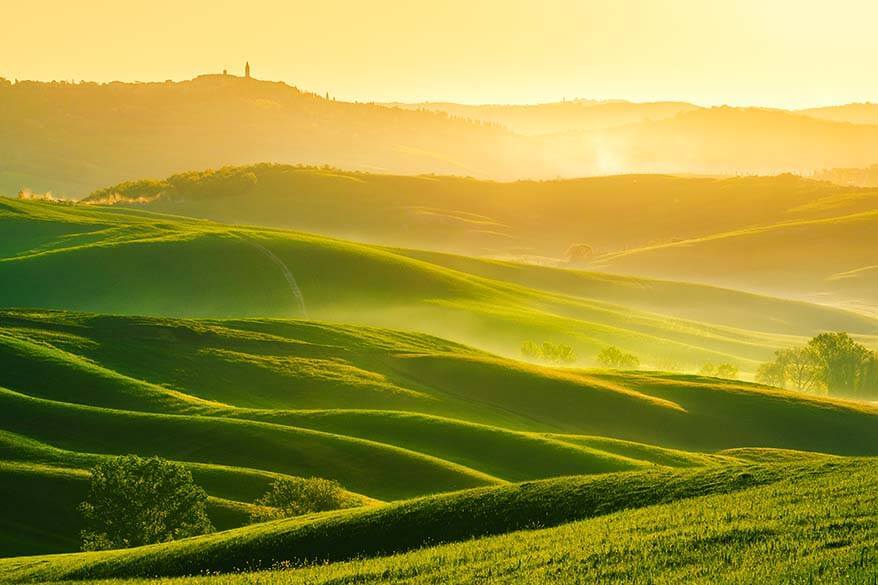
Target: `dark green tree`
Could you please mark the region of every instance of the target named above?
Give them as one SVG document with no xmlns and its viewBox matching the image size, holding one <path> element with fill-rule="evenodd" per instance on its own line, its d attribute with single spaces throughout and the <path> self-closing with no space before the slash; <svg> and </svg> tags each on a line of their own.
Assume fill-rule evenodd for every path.
<svg viewBox="0 0 878 585">
<path fill-rule="evenodd" d="M 313 477 L 311 478 L 299 478 L 279 479 L 274 482 L 268 492 L 255 502 L 260 508 L 251 513 L 251 521 L 260 522 L 349 507 L 352 503 L 349 497 L 337 481 Z"/>
<path fill-rule="evenodd" d="M 131 547 L 162 542 L 212 532 L 213 527 L 206 514 L 207 493 L 196 485 L 190 472 L 183 466 L 157 457 L 145 458 L 129 455 L 109 459 L 92 468 L 90 489 L 86 499 L 80 506 L 87 527 L 81 532 L 83 550 L 100 550 Z"/>
</svg>

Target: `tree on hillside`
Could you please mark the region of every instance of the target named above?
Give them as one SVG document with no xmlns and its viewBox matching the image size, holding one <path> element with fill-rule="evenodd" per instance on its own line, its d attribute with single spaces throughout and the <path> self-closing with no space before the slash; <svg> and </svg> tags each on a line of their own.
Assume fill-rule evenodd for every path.
<svg viewBox="0 0 878 585">
<path fill-rule="evenodd" d="M 859 397 L 866 397 L 878 394 L 878 354 L 858 343 L 845 333 L 824 333 L 815 337 L 804 346 L 778 350 L 773 360 L 760 366 L 756 378 L 761 383 L 808 392 L 825 391 L 836 394 Z"/>
<path fill-rule="evenodd" d="M 541 351 L 539 345 L 532 341 L 524 341 L 521 346 L 521 353 L 525 358 L 535 360 L 540 359 L 541 355 Z"/>
<path fill-rule="evenodd" d="M 545 342 L 538 344 L 532 341 L 525 341 L 521 347 L 521 352 L 524 357 L 531 360 L 537 360 L 560 364 L 576 362 L 576 356 L 575 352 L 571 346 L 564 344 L 557 344 L 550 342 Z"/>
<path fill-rule="evenodd" d="M 717 366 L 716 371 L 716 377 L 733 380 L 738 378 L 739 369 L 736 365 L 729 363 L 722 363 Z"/>
<path fill-rule="evenodd" d="M 214 529 L 206 514 L 207 495 L 194 481 L 190 472 L 180 464 L 153 457 L 147 459 L 130 455 L 108 459 L 92 469 L 90 487 L 86 500 L 79 506 L 87 527 L 81 532 L 82 549 L 88 551 L 131 547 L 168 541 L 210 532 Z"/>
<path fill-rule="evenodd" d="M 815 337 L 808 343 L 808 347 L 813 351 L 820 368 L 822 380 L 826 387 L 835 392 L 850 395 L 857 394 L 864 368 L 868 363 L 872 355 L 867 348 L 857 343 L 846 333 L 823 333 Z"/>
<path fill-rule="evenodd" d="M 734 364 L 728 363 L 713 364 L 708 362 L 703 365 L 699 372 L 699 375 L 703 376 L 727 379 L 737 379 L 739 371 L 738 367 Z"/>
<path fill-rule="evenodd" d="M 350 507 L 353 503 L 340 484 L 333 480 L 313 477 L 311 478 L 300 478 L 278 479 L 271 486 L 268 492 L 255 502 L 260 508 L 251 513 L 251 522 L 260 522 L 343 508 Z"/>
<path fill-rule="evenodd" d="M 598 364 L 603 367 L 613 369 L 637 369 L 640 365 L 640 361 L 638 357 L 630 353 L 626 353 L 613 345 L 604 349 L 598 354 L 597 359 Z"/>
</svg>

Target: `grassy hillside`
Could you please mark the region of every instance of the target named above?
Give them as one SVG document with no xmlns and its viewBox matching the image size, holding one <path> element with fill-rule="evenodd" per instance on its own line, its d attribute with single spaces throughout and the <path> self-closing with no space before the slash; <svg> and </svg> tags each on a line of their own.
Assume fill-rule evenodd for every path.
<svg viewBox="0 0 878 585">
<path fill-rule="evenodd" d="M 138 208 L 227 222 L 296 229 L 362 241 L 406 247 L 435 249 L 470 255 L 531 256 L 564 263 L 569 247 L 584 243 L 600 253 L 793 219 L 829 217 L 874 208 L 875 191 L 839 186 L 790 176 L 723 178 L 628 175 L 565 180 L 498 182 L 443 176 L 412 177 L 266 164 L 209 171 L 186 173 L 159 180 L 134 181 L 106 187 L 93 193 L 86 201 L 103 202 L 134 200 Z M 835 206 L 805 207 L 832 198 Z M 856 200 L 857 195 L 872 195 L 872 203 Z"/>
<path fill-rule="evenodd" d="M 878 214 L 874 207 L 878 199 L 872 199 L 873 210 L 825 219 L 790 221 L 653 246 L 648 246 L 603 256 L 596 261 L 595 268 L 617 272 L 698 281 L 721 285 L 746 282 L 750 288 L 771 294 L 781 292 L 816 301 L 835 301 L 874 312 L 878 311 L 878 301 L 874 293 L 878 284 Z"/>
<path fill-rule="evenodd" d="M 15 200 L 1 200 L 0 224 L 12 227 L 0 265 L 0 276 L 12 285 L 0 289 L 0 305 L 63 308 L 111 313 L 199 317 L 302 316 L 339 322 L 419 330 L 516 357 L 524 340 L 570 343 L 585 365 L 606 345 L 615 345 L 639 354 L 643 362 L 661 368 L 697 369 L 703 362 L 732 361 L 747 373 L 776 349 L 826 329 L 843 329 L 862 335 L 878 333 L 877 320 L 832 309 L 686 285 L 588 275 L 575 272 L 492 264 L 362 245 L 298 233 L 231 226 L 116 208 L 97 208 Z M 233 360 L 233 355 L 216 356 L 216 362 Z"/>
<path fill-rule="evenodd" d="M 26 581 L 55 579 L 184 575 L 205 572 L 226 572 L 270 567 L 282 562 L 294 565 L 310 562 L 344 561 L 349 559 L 391 554 L 424 546 L 525 529 L 543 528 L 587 518 L 713 494 L 732 493 L 792 477 L 817 477 L 831 473 L 832 467 L 792 466 L 757 467 L 751 466 L 730 466 L 716 470 L 639 472 L 591 478 L 575 477 L 461 492 L 361 510 L 324 513 L 296 519 L 267 523 L 219 534 L 125 551 L 17 559 L 0 561 L 0 576 Z"/>
<path fill-rule="evenodd" d="M 807 180 L 792 175 L 722 179 L 644 175 L 536 182 L 500 183 L 448 177 L 403 177 L 267 165 L 258 165 L 173 176 L 161 181 L 138 181 L 109 187 L 94 193 L 87 201 L 120 203 L 140 208 L 230 222 L 299 229 L 397 247 L 421 248 L 473 256 L 488 256 L 570 269 L 608 270 L 633 275 L 695 281 L 849 306 L 862 305 L 873 284 L 868 276 L 874 272 L 874 212 L 878 204 L 878 190 Z M 608 259 L 658 248 L 690 249 L 689 255 L 654 261 L 652 254 L 641 263 L 608 263 Z M 694 246 L 697 242 L 714 241 L 736 235 L 729 248 Z"/>
<path fill-rule="evenodd" d="M 871 583 L 878 577 L 875 545 L 878 540 L 878 497 L 872 488 L 878 477 L 874 460 L 820 466 L 765 485 L 634 509 L 569 523 L 559 527 L 518 532 L 432 547 L 395 556 L 257 573 L 193 577 L 174 581 L 180 585 L 301 584 L 405 583 L 409 584 L 516 583 L 576 582 L 581 583 L 639 583 L 656 581 L 670 583 Z M 114 559 L 107 555 L 102 559 L 77 556 L 4 561 L 7 577 L 21 580 L 58 577 L 67 575 L 129 568 L 124 557 Z M 83 583 L 116 584 L 122 580 L 90 580 Z M 168 580 L 141 579 L 124 583 L 156 583 Z"/>
<path fill-rule="evenodd" d="M 0 368 L 4 373 L 0 399 L 0 478 L 10 499 L 53 501 L 43 509 L 58 518 L 51 535 L 43 540 L 40 517 L 23 508 L 7 518 L 0 555 L 73 550 L 78 517 L 70 511 L 80 497 L 85 471 L 105 456 L 129 453 L 157 455 L 184 463 L 213 498 L 211 513 L 219 527 L 240 525 L 249 506 L 277 476 L 322 476 L 340 481 L 360 503 L 568 475 L 599 474 L 660 468 L 721 468 L 753 457 L 715 451 L 747 447 L 791 449 L 846 455 L 876 455 L 878 408 L 769 389 L 745 383 L 658 373 L 563 369 L 523 364 L 424 334 L 296 320 L 199 320 L 111 316 L 41 310 L 0 311 Z"/>
</svg>

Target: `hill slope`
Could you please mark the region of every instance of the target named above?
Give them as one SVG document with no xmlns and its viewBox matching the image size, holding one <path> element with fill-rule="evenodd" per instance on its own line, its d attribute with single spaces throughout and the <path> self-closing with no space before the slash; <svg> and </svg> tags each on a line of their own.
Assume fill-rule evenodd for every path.
<svg viewBox="0 0 878 585">
<path fill-rule="evenodd" d="M 117 577 L 195 572 L 207 564 L 226 571 L 237 566 L 234 558 L 257 559 L 263 564 L 314 550 L 318 558 L 334 559 L 403 550 L 418 540 L 400 541 L 410 523 L 415 536 L 432 527 L 440 540 L 466 538 L 448 533 L 471 525 L 470 509 L 482 512 L 477 534 L 516 530 L 531 517 L 541 517 L 548 526 L 567 521 L 562 527 L 522 531 L 439 546 L 390 557 L 324 564 L 305 568 L 238 575 L 194 577 L 179 581 L 186 585 L 257 583 L 474 583 L 478 582 L 541 583 L 549 580 L 634 583 L 659 577 L 668 582 L 688 582 L 705 577 L 711 582 L 784 582 L 818 574 L 828 582 L 866 582 L 875 575 L 872 546 L 878 529 L 874 496 L 868 488 L 877 476 L 873 460 L 797 467 L 738 468 L 711 474 L 681 474 L 674 478 L 653 474 L 619 476 L 587 481 L 575 478 L 459 494 L 403 504 L 370 512 L 265 525 L 248 530 L 121 552 L 16 559 L 0 562 L 4 576 L 24 582 L 62 578 Z M 810 503 L 832 499 L 834 513 L 858 520 L 845 523 Z M 334 534 L 340 537 L 320 545 Z"/>
<path fill-rule="evenodd" d="M 878 258 L 867 253 L 874 247 L 874 212 L 878 205 L 878 190 L 837 185 L 789 176 L 719 179 L 645 175 L 537 182 L 498 183 L 448 177 L 403 177 L 268 165 L 257 165 L 173 176 L 161 181 L 138 181 L 110 187 L 94 193 L 85 201 L 111 203 L 230 222 L 300 229 L 379 244 L 516 260 L 564 268 L 610 270 L 634 275 L 687 280 L 847 306 L 868 306 L 869 277 Z M 692 250 L 690 255 L 653 263 L 653 254 L 642 264 L 606 261 L 609 256 L 658 247 Z M 697 242 L 770 233 L 772 237 L 737 239 L 728 248 L 693 245 Z M 723 278 L 706 278 L 705 269 L 711 269 Z"/>
<path fill-rule="evenodd" d="M 280 83 L 223 75 L 205 75 L 185 82 L 135 83 L 0 82 L 0 193 L 13 194 L 23 188 L 79 197 L 103 185 L 145 176 L 160 176 L 189 169 L 266 161 L 301 164 L 328 164 L 346 169 L 410 174 L 439 173 L 495 179 L 542 179 L 614 173 L 659 172 L 716 174 L 806 172 L 832 167 L 861 167 L 876 162 L 870 158 L 878 148 L 878 126 L 833 121 L 793 112 L 744 108 L 698 108 L 687 104 L 568 103 L 518 107 L 470 107 L 448 104 L 397 107 L 336 101 Z M 529 137 L 506 129 L 500 123 L 521 132 L 547 134 Z"/>
<path fill-rule="evenodd" d="M 600 129 L 651 120 L 670 118 L 680 113 L 698 109 L 695 105 L 679 102 L 634 103 L 623 101 L 603 101 L 574 100 L 553 103 L 526 105 L 471 105 L 437 102 L 406 104 L 393 103 L 388 105 L 414 110 L 439 111 L 457 117 L 494 123 L 501 125 L 516 133 L 531 136 Z"/>
<path fill-rule="evenodd" d="M 134 177 L 162 175 L 198 167 L 270 161 L 334 165 L 354 169 L 380 169 L 404 173 L 438 172 L 489 177 L 517 177 L 524 166 L 532 176 L 552 176 L 551 167 L 543 163 L 540 144 L 497 127 L 452 118 L 442 113 L 418 112 L 369 104 L 339 102 L 283 84 L 224 75 L 205 75 L 190 81 L 155 83 L 0 83 L 0 161 L 0 193 L 15 193 L 24 186 L 39 192 L 47 190 L 79 197 L 98 187 Z"/>
<path fill-rule="evenodd" d="M 71 509 L 82 490 L 84 471 L 105 456 L 129 453 L 158 455 L 185 463 L 212 497 L 211 514 L 221 528 L 245 523 L 248 508 L 274 478 L 286 475 L 327 477 L 340 481 L 360 503 L 573 474 L 600 474 L 656 468 L 714 468 L 753 458 L 750 452 L 711 453 L 726 449 L 759 446 L 852 455 L 878 454 L 878 411 L 874 407 L 768 389 L 744 383 L 657 373 L 629 373 L 548 368 L 523 364 L 422 334 L 302 321 L 266 320 L 215 321 L 103 316 L 67 312 L 10 310 L 0 312 L 0 368 L 4 373 L 0 396 L 0 479 L 11 501 L 53 502 L 41 508 L 56 519 L 51 535 L 41 530 L 41 517 L 21 507 L 0 526 L 0 555 L 71 550 L 76 541 L 78 519 Z"/>
<path fill-rule="evenodd" d="M 570 246 L 584 243 L 600 253 L 794 219 L 815 219 L 874 209 L 876 190 L 858 189 L 787 176 L 725 179 L 636 175 L 504 183 L 446 176 L 414 177 L 262 164 L 181 174 L 162 180 L 135 181 L 107 187 L 92 194 L 85 202 L 132 202 L 138 208 L 232 223 L 296 229 L 379 244 L 434 249 L 470 255 L 534 256 L 563 261 Z"/>
<path fill-rule="evenodd" d="M 782 293 L 813 301 L 836 302 L 878 313 L 878 251 L 878 211 L 874 210 L 826 219 L 790 221 L 642 248 L 606 255 L 597 259 L 594 267 L 615 272 L 680 279 L 722 285 L 746 282 L 751 289 L 770 294 Z"/>
<path fill-rule="evenodd" d="M 556 271 L 536 277 L 487 272 L 477 262 L 458 270 L 453 258 L 425 256 L 296 233 L 238 227 L 122 209 L 0 200 L 0 224 L 9 229 L 0 260 L 0 277 L 12 285 L 0 289 L 0 305 L 79 309 L 98 312 L 195 317 L 298 316 L 376 326 L 414 328 L 508 355 L 517 355 L 521 342 L 530 339 L 569 343 L 587 364 L 605 345 L 616 345 L 637 353 L 645 363 L 695 369 L 707 361 L 732 361 L 750 372 L 775 349 L 796 342 L 788 334 L 809 335 L 832 327 L 870 336 L 878 332 L 878 321 L 842 311 L 684 285 L 613 279 L 615 291 L 627 290 L 620 305 L 604 302 L 617 294 L 611 290 L 589 295 L 606 281 L 603 277 Z M 765 319 L 766 306 L 778 307 L 771 314 L 781 322 Z M 684 299 L 701 313 L 678 309 Z M 655 288 L 665 288 L 662 298 L 654 293 Z"/>
</svg>

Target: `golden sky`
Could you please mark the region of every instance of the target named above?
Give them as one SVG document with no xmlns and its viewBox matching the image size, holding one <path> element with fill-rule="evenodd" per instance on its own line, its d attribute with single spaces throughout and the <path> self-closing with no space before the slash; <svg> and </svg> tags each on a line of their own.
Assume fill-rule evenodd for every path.
<svg viewBox="0 0 878 585">
<path fill-rule="evenodd" d="M 878 101 L 878 80 L 874 63 L 878 50 L 878 2 L 871 0 L 436 0 L 429 2 L 417 0 L 241 0 L 0 0 L 0 75 L 11 79 L 140 80 L 187 79 L 204 72 L 239 71 L 248 59 L 257 78 L 280 80 L 343 99 L 386 101 L 446 100 L 473 103 L 529 103 L 574 98 L 649 100 L 678 99 L 704 104 L 740 104 L 798 107 L 857 101 Z"/>
</svg>

